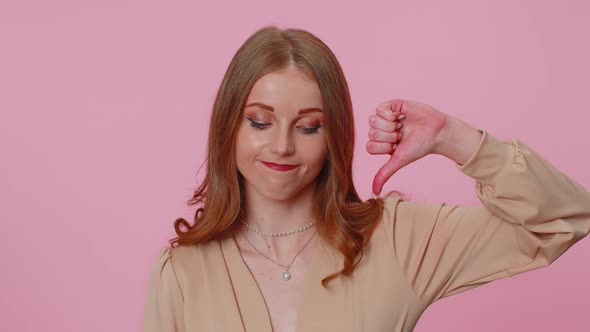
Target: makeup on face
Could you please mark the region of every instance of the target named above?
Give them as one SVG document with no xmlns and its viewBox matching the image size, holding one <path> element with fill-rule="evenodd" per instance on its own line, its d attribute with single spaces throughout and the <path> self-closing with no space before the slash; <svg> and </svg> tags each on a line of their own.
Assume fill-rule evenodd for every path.
<svg viewBox="0 0 590 332">
<path fill-rule="evenodd" d="M 305 134 L 312 134 L 317 133 L 317 131 L 323 126 L 317 121 L 315 122 L 310 124 L 306 124 L 302 126 L 297 126 L 297 128 L 300 128 L 303 132 Z M 256 120 L 249 116 L 245 116 L 250 122 L 250 126 L 256 129 L 262 130 L 267 128 L 268 127 L 272 124 L 268 121 L 262 120 Z"/>
<path fill-rule="evenodd" d="M 299 192 L 313 185 L 324 166 L 327 150 L 326 133 L 326 115 L 323 109 L 322 98 L 319 85 L 294 67 L 264 75 L 255 82 L 246 100 L 245 106 L 240 115 L 236 144 L 236 163 L 238 170 L 243 176 L 246 193 L 264 195 L 270 200 L 292 198 Z"/>
<path fill-rule="evenodd" d="M 245 118 L 250 122 L 250 126 L 256 129 L 263 130 L 272 125 L 271 121 L 274 117 L 274 110 L 272 107 L 262 103 L 255 102 L 248 105 L 246 105 L 255 111 L 244 112 L 246 113 Z M 317 133 L 319 129 L 323 126 L 317 116 L 307 116 L 314 113 L 323 113 L 322 109 L 315 107 L 301 109 L 293 121 L 299 120 L 301 118 L 310 118 L 300 126 L 295 127 L 299 129 L 305 134 L 312 134 Z"/>
<path fill-rule="evenodd" d="M 262 164 L 271 169 L 278 171 L 284 172 L 293 170 L 299 166 L 297 165 L 283 165 L 267 162 L 261 161 Z"/>
</svg>

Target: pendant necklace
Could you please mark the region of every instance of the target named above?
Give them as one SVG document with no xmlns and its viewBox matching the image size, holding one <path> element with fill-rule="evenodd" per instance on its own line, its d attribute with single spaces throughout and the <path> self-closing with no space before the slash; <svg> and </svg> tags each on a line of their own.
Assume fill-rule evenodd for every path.
<svg viewBox="0 0 590 332">
<path fill-rule="evenodd" d="M 314 232 L 314 233 L 302 248 L 297 253 L 291 261 L 287 266 L 285 266 L 275 261 L 264 254 L 256 248 L 248 238 L 245 233 L 241 230 L 242 234 L 243 234 L 247 241 L 252 247 L 255 251 L 256 251 L 261 255 L 272 262 L 284 268 L 285 270 L 282 274 L 282 276 L 283 280 L 287 280 L 291 279 L 291 274 L 289 270 L 290 266 L 292 265 L 295 260 L 296 257 L 303 251 L 315 236 L 316 232 Z"/>
</svg>

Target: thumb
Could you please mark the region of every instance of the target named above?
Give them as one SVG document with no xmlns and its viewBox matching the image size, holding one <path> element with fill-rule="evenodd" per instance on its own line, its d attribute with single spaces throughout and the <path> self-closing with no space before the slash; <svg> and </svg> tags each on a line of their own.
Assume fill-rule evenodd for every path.
<svg viewBox="0 0 590 332">
<path fill-rule="evenodd" d="M 383 186 L 389 179 L 392 176 L 400 169 L 410 163 L 400 158 L 399 159 L 398 154 L 394 153 L 391 157 L 378 171 L 373 180 L 372 190 L 375 195 L 379 195 L 381 193 Z"/>
</svg>

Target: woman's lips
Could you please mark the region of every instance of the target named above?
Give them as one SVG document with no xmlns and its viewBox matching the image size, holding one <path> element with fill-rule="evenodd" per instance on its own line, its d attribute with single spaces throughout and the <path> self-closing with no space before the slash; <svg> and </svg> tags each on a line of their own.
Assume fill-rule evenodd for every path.
<svg viewBox="0 0 590 332">
<path fill-rule="evenodd" d="M 281 171 L 288 171 L 296 168 L 297 167 L 299 166 L 295 165 L 281 165 L 267 162 L 261 161 L 264 165 L 274 170 Z"/>
</svg>

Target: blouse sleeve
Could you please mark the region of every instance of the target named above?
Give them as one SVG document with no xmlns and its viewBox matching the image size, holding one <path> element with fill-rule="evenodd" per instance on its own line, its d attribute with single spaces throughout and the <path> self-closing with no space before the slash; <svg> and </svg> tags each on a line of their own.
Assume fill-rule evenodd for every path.
<svg viewBox="0 0 590 332">
<path fill-rule="evenodd" d="M 164 247 L 161 251 L 159 256 L 152 268 L 150 278 L 144 310 L 143 332 L 180 332 L 185 331 L 183 319 L 183 295 L 176 276 L 176 272 L 173 264 L 172 247 Z"/>
<path fill-rule="evenodd" d="M 581 186 L 555 168 L 527 145 L 515 138 L 509 141 L 499 141 L 481 127 L 482 138 L 475 151 L 463 165 L 455 164 L 458 169 L 475 180 L 475 192 L 484 206 L 464 206 L 402 201 L 386 198 L 385 205 L 387 211 L 384 217 L 389 228 L 387 232 L 393 232 L 393 248 L 398 262 L 411 286 L 419 297 L 429 303 L 476 287 L 492 281 L 547 266 L 553 262 L 574 244 L 590 232 L 590 193 Z"/>
</svg>

